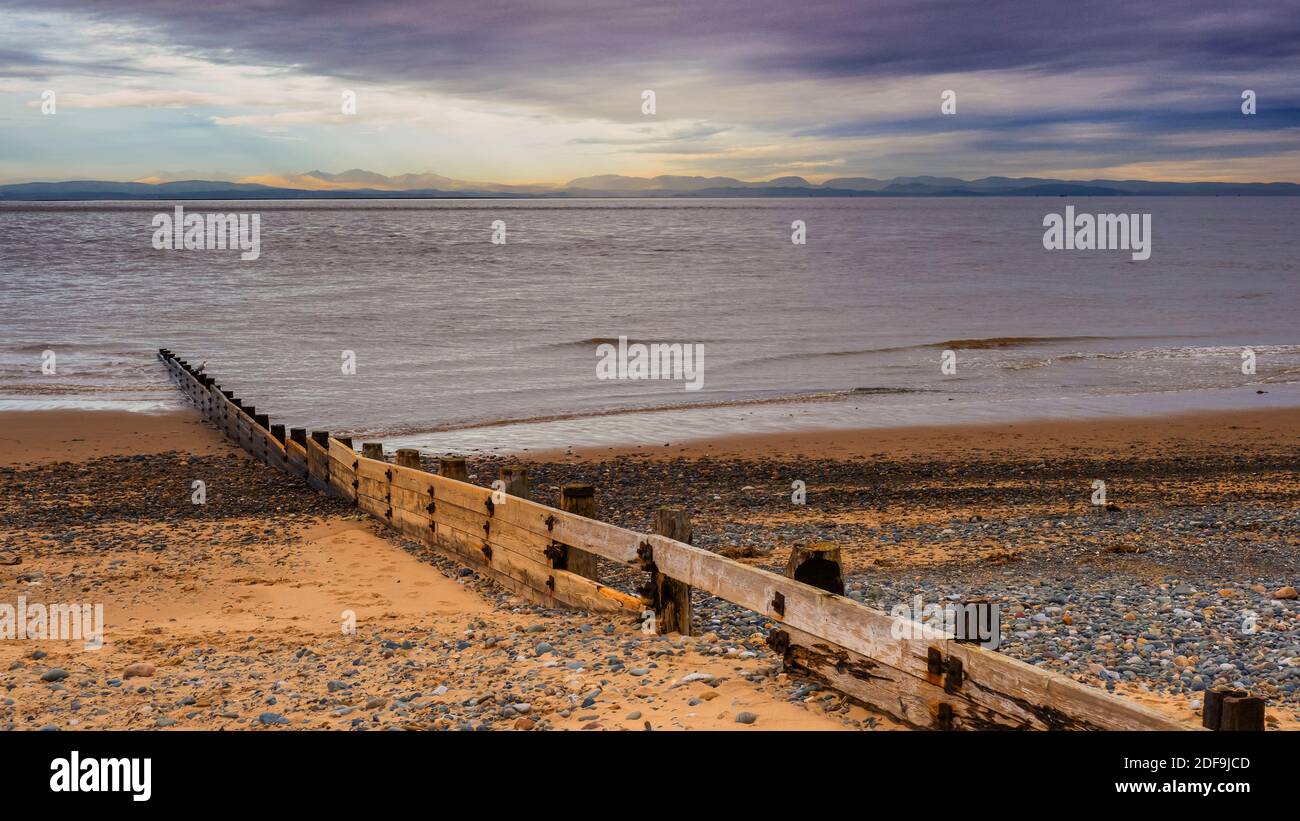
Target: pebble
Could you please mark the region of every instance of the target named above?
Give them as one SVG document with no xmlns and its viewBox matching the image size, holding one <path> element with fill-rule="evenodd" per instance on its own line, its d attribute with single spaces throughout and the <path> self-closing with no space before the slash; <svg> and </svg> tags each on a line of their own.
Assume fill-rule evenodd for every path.
<svg viewBox="0 0 1300 821">
<path fill-rule="evenodd" d="M 140 662 L 134 663 L 126 667 L 123 674 L 123 678 L 128 679 L 134 677 L 152 677 L 155 673 L 155 669 L 154 665 L 147 663 Z"/>
</svg>

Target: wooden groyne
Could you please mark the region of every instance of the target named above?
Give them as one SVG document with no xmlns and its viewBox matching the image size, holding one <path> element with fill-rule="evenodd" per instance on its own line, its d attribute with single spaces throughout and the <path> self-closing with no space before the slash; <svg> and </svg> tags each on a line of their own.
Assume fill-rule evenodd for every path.
<svg viewBox="0 0 1300 821">
<path fill-rule="evenodd" d="M 909 726 L 938 729 L 1120 729 L 1183 730 L 1195 728 L 1156 711 L 845 598 L 838 574 L 809 573 L 810 562 L 828 562 L 826 554 L 793 557 L 786 576 L 778 575 L 690 545 L 690 519 L 678 508 L 657 510 L 654 533 L 641 533 L 595 520 L 593 489 L 587 485 L 565 486 L 557 509 L 529 499 L 525 472 L 507 467 L 496 490 L 468 483 L 463 458 L 442 458 L 438 474 L 421 470 L 417 451 L 399 451 L 391 464 L 373 442 L 359 454 L 349 438 L 271 423 L 268 415 L 245 403 L 165 348 L 158 353 L 179 387 L 204 417 L 252 455 L 320 491 L 352 501 L 359 509 L 411 538 L 454 557 L 526 599 L 550 606 L 654 616 L 658 632 L 691 633 L 690 592 L 694 588 L 757 612 L 775 624 L 767 640 L 792 671 L 807 675 Z M 599 583 L 595 557 L 617 562 L 648 574 L 644 595 L 636 597 Z M 1221 710 L 1255 711 L 1258 700 L 1222 699 Z"/>
</svg>

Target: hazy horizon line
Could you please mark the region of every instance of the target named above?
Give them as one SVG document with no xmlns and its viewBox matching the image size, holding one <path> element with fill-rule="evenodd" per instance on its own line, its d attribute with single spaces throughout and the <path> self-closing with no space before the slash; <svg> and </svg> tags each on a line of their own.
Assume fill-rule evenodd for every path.
<svg viewBox="0 0 1300 821">
<path fill-rule="evenodd" d="M 866 180 L 888 183 L 900 180 L 935 180 L 974 183 L 986 180 L 1043 180 L 1064 183 L 1128 182 L 1185 185 L 1210 184 L 1257 185 L 1300 184 L 1300 179 L 1189 178 L 1114 176 L 1060 176 L 1046 173 L 1014 175 L 993 173 L 965 176 L 949 174 L 908 174 L 878 175 L 865 172 L 824 175 L 783 174 L 764 178 L 747 178 L 724 174 L 681 174 L 667 173 L 651 175 L 608 173 L 585 175 L 558 181 L 536 181 L 465 180 L 446 176 L 433 171 L 412 171 L 389 174 L 358 168 L 329 172 L 316 167 L 310 171 L 245 175 L 199 172 L 192 176 L 182 172 L 156 173 L 138 177 L 122 178 L 75 176 L 56 178 L 0 178 L 0 186 L 31 185 L 55 185 L 73 183 L 164 185 L 168 184 L 206 182 L 243 185 L 260 185 L 272 188 L 293 188 L 306 191 L 357 190 L 369 187 L 359 182 L 342 182 L 335 184 L 322 178 L 320 186 L 301 185 L 302 180 L 317 173 L 337 177 L 357 173 L 393 180 L 422 177 L 439 178 L 449 183 L 498 187 L 564 189 L 586 180 L 619 180 L 652 182 L 660 180 L 704 181 L 732 181 L 747 185 L 767 185 L 784 180 L 813 187 L 822 187 L 833 181 Z M 390 189 L 391 190 L 428 190 L 429 186 Z"/>
</svg>

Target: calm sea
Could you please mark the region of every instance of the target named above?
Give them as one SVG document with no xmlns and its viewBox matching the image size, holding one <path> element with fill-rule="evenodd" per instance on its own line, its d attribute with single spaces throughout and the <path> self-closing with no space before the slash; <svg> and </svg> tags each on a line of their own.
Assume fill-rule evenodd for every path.
<svg viewBox="0 0 1300 821">
<path fill-rule="evenodd" d="M 151 219 L 174 203 L 0 203 L 0 409 L 73 406 L 159 409 L 177 401 L 153 355 L 162 346 L 202 363 L 223 385 L 283 422 L 441 449 L 520 448 L 631 441 L 675 441 L 691 436 L 800 427 L 864 426 L 1161 412 L 1181 409 L 1300 405 L 1300 199 L 1264 198 L 955 199 L 187 202 L 186 211 L 261 214 L 261 259 L 243 262 L 237 251 L 155 251 Z M 1042 248 L 1043 216 L 1070 205 L 1080 212 L 1151 213 L 1151 259 L 1136 262 L 1124 251 L 1049 251 Z M 689 343 L 703 346 L 703 388 L 688 392 L 681 381 L 598 380 L 597 345 L 623 336 L 635 342 Z M 791 244 L 794 220 L 806 223 L 807 244 Z M 1241 373 L 1245 348 L 1256 354 L 1256 374 Z M 956 373 L 941 373 L 943 351 L 955 351 Z M 505 245 L 490 242 L 495 220 L 505 222 Z M 343 351 L 355 352 L 356 374 L 342 373 Z M 55 351 L 55 374 L 41 373 L 44 351 Z"/>
</svg>

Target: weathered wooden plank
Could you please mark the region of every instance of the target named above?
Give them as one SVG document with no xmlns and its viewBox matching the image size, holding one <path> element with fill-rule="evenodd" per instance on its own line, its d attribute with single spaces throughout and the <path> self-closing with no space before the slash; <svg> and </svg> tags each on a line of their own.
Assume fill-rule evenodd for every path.
<svg viewBox="0 0 1300 821">
<path fill-rule="evenodd" d="M 307 472 L 307 457 L 305 448 L 298 443 L 291 440 L 286 443 L 286 468 L 289 473 L 300 478 L 305 477 Z"/>
<path fill-rule="evenodd" d="M 1023 709 L 1039 716 L 1046 722 L 1060 728 L 1116 730 L 1185 730 L 1196 729 L 1178 720 L 1139 704 L 1113 696 L 1101 690 L 975 645 L 949 641 L 949 655 L 961 661 L 972 690 L 976 688 L 1019 703 Z"/>
<path fill-rule="evenodd" d="M 426 515 L 430 512 L 429 508 L 432 498 L 426 493 L 421 493 L 390 485 L 388 490 L 392 504 L 396 507 L 408 511 Z"/>
<path fill-rule="evenodd" d="M 358 506 L 410 536 L 431 545 L 451 547 L 459 558 L 472 562 L 497 580 L 504 576 L 516 583 L 509 588 L 514 592 L 528 594 L 530 599 L 551 607 L 569 606 L 604 612 L 638 612 L 643 605 L 639 599 L 567 572 L 550 569 L 540 544 L 527 549 L 498 533 L 489 533 L 488 537 L 460 529 L 447 520 L 430 519 L 428 514 L 393 508 L 385 501 L 362 495 L 358 499 Z M 471 511 L 457 511 L 467 515 L 454 521 L 456 525 L 474 521 Z M 437 525 L 436 529 L 429 529 L 430 520 Z M 455 507 L 443 504 L 443 510 Z"/>
<path fill-rule="evenodd" d="M 1011 702 L 1001 702 L 1007 714 L 971 700 L 958 690 L 955 694 L 946 692 L 943 686 L 915 676 L 838 646 L 787 625 L 782 625 L 769 636 L 769 644 L 784 657 L 788 672 L 800 673 L 807 671 L 832 688 L 902 723 L 915 727 L 933 729 L 1051 729 L 1042 720 Z"/>
<path fill-rule="evenodd" d="M 358 508 L 367 513 L 387 523 L 390 518 L 389 514 L 392 509 L 386 500 L 378 499 L 363 493 L 358 493 L 355 498 L 355 502 Z"/>
<path fill-rule="evenodd" d="M 471 534 L 467 534 L 449 527 L 439 526 L 432 543 L 475 567 L 481 572 L 515 594 L 535 603 L 548 607 L 562 609 L 565 605 L 554 596 L 541 578 L 530 579 L 516 568 L 505 567 L 501 557 L 496 557 L 498 562 L 494 566 L 483 549 L 484 541 Z"/>
<path fill-rule="evenodd" d="M 355 500 L 357 493 L 355 478 L 355 473 L 350 464 L 334 460 L 331 454 L 330 459 L 330 484 L 337 494 L 346 499 Z"/>
<path fill-rule="evenodd" d="M 991 700 L 1015 702 L 1060 727 L 1073 723 L 1107 729 L 1187 729 L 1187 725 L 1145 707 L 1112 697 L 1101 691 L 973 645 L 959 643 L 921 624 L 896 625 L 896 618 L 843 597 L 656 535 L 646 535 L 642 539 L 659 572 L 806 632 L 817 637 L 920 678 L 925 678 L 931 648 L 937 649 L 945 660 L 951 657 L 962 661 L 965 679 L 974 693 L 988 692 Z M 581 548 L 616 560 L 623 552 L 622 546 L 612 549 L 598 539 L 581 544 Z"/>
<path fill-rule="evenodd" d="M 467 533 L 475 534 L 493 544 L 499 544 L 550 567 L 551 540 L 547 537 L 520 529 L 482 513 L 465 509 L 447 502 L 435 500 L 434 520 L 440 525 L 445 524 Z"/>
<path fill-rule="evenodd" d="M 320 492 L 332 495 L 333 491 L 328 482 L 329 472 L 328 450 L 316 438 L 317 434 L 313 433 L 306 441 L 308 469 L 307 482 Z"/>
<path fill-rule="evenodd" d="M 430 501 L 434 504 L 433 521 L 507 548 L 535 561 L 546 561 L 545 554 L 550 545 L 549 537 L 512 526 L 508 520 L 494 518 L 487 506 L 493 491 L 424 472 L 360 456 L 357 472 L 361 492 L 378 498 L 382 486 L 384 495 L 407 511 L 427 514 Z M 505 509 L 519 500 L 515 497 L 507 497 L 505 503 L 495 509 Z M 445 495 L 449 489 L 454 491 L 449 499 Z M 428 492 L 431 488 L 435 491 L 431 499 Z"/>
<path fill-rule="evenodd" d="M 409 538 L 428 544 L 432 542 L 434 535 L 428 518 L 397 508 L 391 507 L 391 517 L 387 520 L 391 526 Z"/>
<path fill-rule="evenodd" d="M 625 563 L 635 563 L 638 547 L 645 538 L 642 534 L 517 497 L 508 496 L 503 504 L 493 506 L 492 518 L 580 549 Z M 446 501 L 468 510 L 486 510 L 492 495 L 491 489 L 395 465 L 387 465 L 392 471 L 392 484 L 421 492 L 433 486 L 435 501 L 439 503 Z M 590 550 L 582 546 L 600 543 L 603 547 L 602 551 Z M 371 470 L 380 470 L 377 466 L 384 463 L 375 463 Z"/>
<path fill-rule="evenodd" d="M 357 493 L 366 495 L 375 499 L 381 499 L 387 503 L 391 502 L 388 483 L 382 480 L 378 480 L 357 474 L 355 477 Z"/>
</svg>

